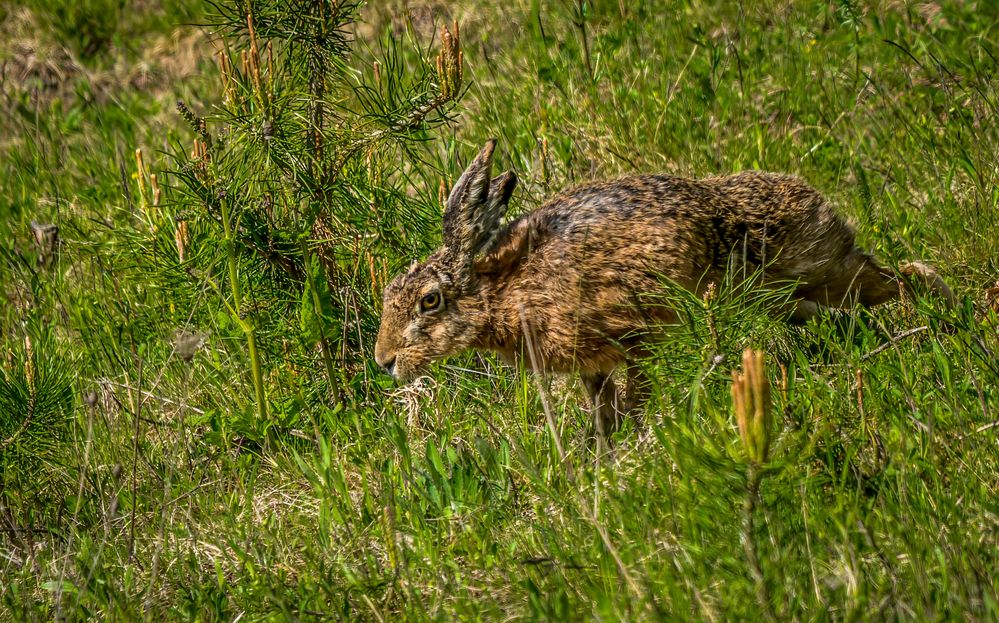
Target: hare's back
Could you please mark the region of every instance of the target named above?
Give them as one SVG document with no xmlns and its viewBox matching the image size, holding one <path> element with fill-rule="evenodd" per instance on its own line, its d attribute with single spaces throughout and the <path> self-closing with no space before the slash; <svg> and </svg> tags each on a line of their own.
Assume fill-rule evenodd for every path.
<svg viewBox="0 0 999 623">
<path fill-rule="evenodd" d="M 853 250 L 854 233 L 817 191 L 798 178 L 787 175 L 750 171 L 729 176 L 695 180 L 663 175 L 644 175 L 585 185 L 564 192 L 528 216 L 534 231 L 544 232 L 535 248 L 545 255 L 569 258 L 583 269 L 636 280 L 642 275 L 654 279 L 669 278 L 691 288 L 715 278 L 734 261 L 756 266 L 769 266 L 768 273 L 793 280 L 815 269 L 816 263 L 822 264 Z"/>
</svg>

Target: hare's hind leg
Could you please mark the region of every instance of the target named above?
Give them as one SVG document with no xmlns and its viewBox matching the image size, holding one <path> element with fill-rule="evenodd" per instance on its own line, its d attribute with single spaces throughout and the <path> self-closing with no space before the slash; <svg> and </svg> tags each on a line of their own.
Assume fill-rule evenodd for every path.
<svg viewBox="0 0 999 623">
<path fill-rule="evenodd" d="M 806 317 L 817 312 L 820 307 L 835 308 L 851 307 L 859 303 L 867 307 L 872 307 L 898 297 L 899 293 L 898 284 L 894 275 L 882 266 L 871 256 L 858 250 L 854 250 L 836 264 L 829 262 L 819 274 L 805 275 L 797 292 L 801 300 L 796 311 L 796 316 L 800 315 Z"/>
<path fill-rule="evenodd" d="M 819 313 L 821 306 L 812 300 L 802 299 L 798 299 L 794 304 L 794 309 L 791 311 L 790 322 L 794 324 L 804 324 L 811 318 L 815 316 Z"/>
<path fill-rule="evenodd" d="M 909 283 L 905 284 L 905 288 L 910 291 L 912 283 L 919 282 L 926 288 L 944 299 L 948 307 L 953 307 L 956 303 L 956 298 L 949 286 L 947 285 L 934 268 L 921 262 L 909 262 L 901 265 L 899 271 L 902 275 L 906 277 Z"/>
<path fill-rule="evenodd" d="M 810 275 L 803 280 L 805 284 L 796 292 L 801 299 L 795 315 L 813 314 L 819 306 L 835 308 L 851 307 L 857 304 L 872 307 L 899 297 L 902 290 L 911 292 L 913 282 L 920 282 L 928 289 L 943 298 L 949 307 L 954 304 L 955 298 L 951 290 L 934 269 L 920 262 L 905 263 L 898 269 L 902 279 L 878 263 L 872 256 L 854 248 L 838 265 L 829 267 L 818 275 Z"/>
</svg>

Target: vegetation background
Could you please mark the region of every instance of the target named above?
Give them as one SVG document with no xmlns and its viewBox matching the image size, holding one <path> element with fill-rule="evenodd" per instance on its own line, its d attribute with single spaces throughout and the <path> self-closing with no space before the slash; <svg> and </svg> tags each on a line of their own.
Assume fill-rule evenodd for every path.
<svg viewBox="0 0 999 623">
<path fill-rule="evenodd" d="M 993 2 L 604 0 L 402 1 L 6 0 L 0 3 L 0 547 L 0 620 L 724 620 L 996 620 L 999 616 L 999 318 L 999 216 L 999 4 Z M 698 176 L 756 168 L 797 173 L 822 191 L 856 222 L 863 244 L 888 261 L 921 258 L 939 267 L 963 301 L 951 312 L 923 299 L 829 316 L 796 328 L 771 319 L 765 296 L 720 290 L 706 301 L 668 291 L 683 320 L 648 366 L 658 390 L 647 411 L 618 434 L 613 464 L 595 459 L 586 440 L 587 412 L 572 381 L 539 379 L 476 354 L 452 359 L 413 387 L 395 388 L 370 362 L 382 287 L 393 274 L 438 245 L 441 194 L 490 135 L 500 137 L 499 165 L 521 176 L 514 210 L 529 211 L 557 190 L 580 181 L 649 170 Z M 765 350 L 773 389 L 769 453 L 746 452 L 732 406 L 732 374 L 745 347 Z"/>
</svg>

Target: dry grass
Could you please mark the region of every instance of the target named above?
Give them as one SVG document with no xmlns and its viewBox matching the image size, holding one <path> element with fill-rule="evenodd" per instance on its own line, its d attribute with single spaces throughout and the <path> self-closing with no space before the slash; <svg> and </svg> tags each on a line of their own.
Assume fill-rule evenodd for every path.
<svg viewBox="0 0 999 623">
<path fill-rule="evenodd" d="M 82 85 L 88 85 L 97 104 L 102 106 L 122 92 L 142 92 L 155 99 L 168 99 L 175 97 L 179 86 L 190 81 L 206 68 L 212 50 L 207 34 L 195 28 L 179 26 L 170 33 L 149 33 L 137 46 L 125 49 L 112 46 L 100 63 L 87 63 L 74 54 L 72 49 L 57 39 L 29 8 L 14 7 L 0 24 L 0 57 L 4 58 L 2 86 L 8 97 L 15 92 L 30 93 L 32 106 L 42 106 L 57 98 L 68 102 Z"/>
</svg>

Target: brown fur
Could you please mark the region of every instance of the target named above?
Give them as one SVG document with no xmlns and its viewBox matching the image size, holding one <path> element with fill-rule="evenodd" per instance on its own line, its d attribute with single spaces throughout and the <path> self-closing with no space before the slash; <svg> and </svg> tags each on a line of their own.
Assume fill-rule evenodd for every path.
<svg viewBox="0 0 999 623">
<path fill-rule="evenodd" d="M 454 186 L 445 211 L 443 247 L 385 288 L 382 320 L 374 358 L 400 380 L 412 380 L 434 360 L 469 349 L 493 350 L 512 363 L 523 357 L 526 365 L 553 372 L 579 372 L 592 398 L 598 435 L 615 430 L 622 414 L 641 400 L 636 389 L 642 386 L 634 368 L 630 369 L 628 397 L 621 402 L 609 377 L 617 367 L 641 351 L 649 329 L 673 321 L 671 310 L 663 306 L 643 304 L 643 295 L 661 290 L 664 277 L 696 293 L 722 280 L 729 266 L 745 266 L 747 273 L 763 267 L 765 281 L 796 282 L 797 317 L 806 317 L 822 306 L 876 305 L 900 295 L 897 276 L 855 246 L 854 231 L 815 190 L 796 177 L 755 171 L 699 180 L 660 175 L 645 175 L 583 185 L 563 192 L 536 210 L 502 227 L 500 222 L 517 179 L 509 171 L 488 183 L 494 145 L 491 140 Z M 950 302 L 954 296 L 931 268 L 917 262 L 900 268 L 901 275 L 918 277 Z M 444 298 L 443 309 L 421 313 L 421 298 L 435 291 Z"/>
</svg>

